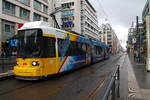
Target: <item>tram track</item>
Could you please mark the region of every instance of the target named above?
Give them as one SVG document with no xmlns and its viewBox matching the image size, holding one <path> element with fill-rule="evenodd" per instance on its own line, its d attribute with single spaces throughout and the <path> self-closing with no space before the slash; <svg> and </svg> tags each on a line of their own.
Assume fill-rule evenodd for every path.
<svg viewBox="0 0 150 100">
<path fill-rule="evenodd" d="M 82 78 L 82 76 L 90 75 L 91 74 L 95 74 L 99 72 L 99 70 L 103 69 L 101 68 L 108 65 L 110 63 L 106 63 L 109 61 L 111 63 L 115 62 L 119 59 L 121 58 L 119 57 L 114 58 L 116 59 L 112 59 L 104 60 L 102 61 L 92 65 L 92 66 L 84 67 L 79 69 L 77 69 L 77 71 L 72 72 L 74 73 L 68 73 L 70 74 L 79 73 L 81 73 L 76 75 L 79 75 L 75 78 L 66 82 L 67 85 L 71 85 L 71 81 L 72 82 L 78 80 L 76 79 L 80 80 L 78 79 Z M 89 69 L 89 72 L 88 70 L 85 74 L 84 69 Z M 99 65 L 97 64 L 102 64 L 99 66 L 93 66 L 94 65 Z M 101 75 L 97 77 L 101 77 L 104 75 Z M 109 70 L 107 73 L 110 72 Z M 68 84 L 69 82 L 70 84 Z M 97 68 L 98 67 L 100 68 Z M 95 70 L 96 69 L 98 70 Z M 79 71 L 81 72 L 78 72 Z M 105 74 L 105 73 L 104 72 L 104 74 Z M 69 76 L 70 75 L 68 75 L 68 76 Z"/>
<path fill-rule="evenodd" d="M 16 91 L 16 90 L 19 90 L 23 88 L 25 88 L 29 86 L 32 86 L 34 83 L 23 83 L 23 85 L 22 85 L 22 82 L 20 82 L 17 80 L 11 78 L 12 79 L 4 80 L 4 83 L 6 83 L 6 85 L 4 85 L 4 86 L 6 86 L 6 88 L 4 87 L 6 89 L 6 91 L 5 90 L 2 90 L 0 91 L 0 96 L 6 94 Z M 10 85 L 8 85 L 9 89 L 7 87 L 6 85 L 8 84 L 5 81 L 8 81 L 11 84 L 12 83 L 12 84 L 16 84 L 16 85 L 14 85 L 14 87 Z M 3 87 L 3 84 L 0 84 L 0 88 Z M 16 88 L 15 86 L 17 86 Z M 21 86 L 20 83 L 21 83 Z M 17 85 L 17 84 L 19 84 Z"/>
<path fill-rule="evenodd" d="M 9 90 L 5 92 L 0 93 L 0 95 L 2 95 L 7 94 L 20 89 L 33 85 L 34 84 L 28 84 L 20 87 L 18 87 L 14 89 Z"/>
<path fill-rule="evenodd" d="M 50 92 L 44 95 L 44 93 L 41 99 L 39 99 L 37 100 L 42 100 L 42 98 L 43 98 L 54 95 L 55 94 L 57 94 L 57 92 L 62 90 L 64 88 L 68 86 L 73 87 L 73 83 L 77 80 L 84 80 L 80 78 L 82 78 L 90 74 L 90 75 L 94 75 L 95 76 L 91 76 L 94 77 L 96 76 L 98 79 L 98 77 L 102 77 L 98 80 L 103 80 L 102 75 L 103 77 L 103 74 L 99 75 L 98 74 L 97 76 L 96 73 L 100 73 L 98 72 L 103 69 L 103 67 L 107 66 L 111 63 L 115 63 L 120 57 L 114 57 L 116 58 L 111 58 L 107 60 L 94 64 L 94 65 L 98 64 L 100 65 L 98 66 L 93 66 L 93 65 L 88 67 L 86 67 L 82 69 L 82 68 L 78 70 L 73 72 L 74 73 L 70 72 L 67 76 L 66 73 L 64 77 L 64 75 L 59 77 L 60 78 L 56 77 L 56 79 L 50 79 L 38 82 L 19 81 L 11 78 L 11 79 L 6 80 L 2 81 L 2 84 L 0 81 L 0 89 L 1 87 L 6 88 L 8 88 L 5 91 L 0 91 L 0 97 L 4 95 L 10 94 L 13 93 L 19 93 L 19 91 L 25 91 L 31 88 L 31 89 L 38 88 L 35 90 L 39 90 L 42 89 L 44 91 L 42 87 L 40 87 L 41 85 L 42 82 L 43 86 L 44 86 L 45 83 L 47 85 L 48 84 L 53 86 L 46 86 L 44 87 L 48 87 L 55 90 L 52 92 Z M 77 93 L 80 93 L 80 91 L 77 91 Z M 72 78 L 73 76 L 77 76 L 73 78 Z M 86 71 L 84 70 L 87 69 Z M 82 90 L 81 88 L 80 90 Z M 92 93 L 91 91 L 90 93 Z M 7 86 L 8 84 L 8 87 Z"/>
<path fill-rule="evenodd" d="M 86 98 L 86 100 L 93 100 L 94 96 L 95 96 L 99 89 L 101 89 L 104 84 L 106 80 L 106 78 L 103 78 L 101 84 L 98 85 L 94 90 L 90 92 Z M 104 76 L 105 76 L 105 75 L 104 74 Z"/>
<path fill-rule="evenodd" d="M 106 83 L 107 84 L 108 79 L 111 74 L 111 73 L 113 70 L 112 69 L 114 68 L 111 68 L 110 71 L 107 72 L 100 76 L 102 77 L 102 76 L 104 77 L 99 80 L 101 80 L 97 86 L 87 95 L 86 100 L 96 100 L 96 98 L 95 98 L 97 94 L 100 94 L 97 92 L 100 92 L 102 88 L 106 88 L 104 87 Z M 117 60 L 121 58 L 121 55 L 120 57 L 115 59 L 110 62 L 115 68 L 115 64 Z M 105 64 L 106 66 L 109 64 Z"/>
<path fill-rule="evenodd" d="M 85 72 L 81 72 L 85 70 L 80 70 L 80 72 L 76 72 L 81 74 L 75 74 L 78 76 L 73 80 L 66 84 L 67 86 L 65 87 L 65 91 L 63 92 L 67 92 L 64 94 L 67 96 L 71 93 L 69 92 L 73 92 L 73 94 L 70 94 L 74 97 L 76 97 L 75 99 L 71 98 L 69 99 L 77 100 L 82 100 L 87 98 L 87 100 L 90 100 L 90 98 L 86 96 L 89 95 L 91 95 L 92 99 L 96 94 L 96 92 L 97 92 L 101 89 L 102 83 L 106 83 L 106 81 L 105 77 L 111 76 L 107 74 L 109 73 L 110 75 L 110 70 L 106 72 L 103 72 L 102 70 L 104 66 L 111 67 L 112 64 L 113 65 L 115 66 L 118 59 L 120 59 L 120 57 L 116 57 L 112 59 L 110 59 L 107 61 L 103 61 L 102 64 L 101 62 L 99 63 L 94 64 L 94 65 L 98 65 L 101 63 L 101 64 L 100 66 L 93 66 L 85 68 L 88 70 Z M 95 83 L 97 84 L 98 82 L 98 85 L 94 85 L 94 88 L 90 88 L 86 89 L 85 88 L 84 84 L 88 85 L 84 82 L 87 82 L 88 84 L 90 78 L 90 83 L 93 82 L 91 83 Z M 60 100 L 60 98 L 56 98 L 60 95 L 58 93 L 56 94 L 51 95 L 52 97 L 48 98 L 50 99 L 45 99 L 47 100 L 51 99 L 52 100 Z M 95 72 L 92 72 L 91 74 L 91 70 L 95 70 Z M 91 87 L 90 86 L 92 87 L 93 84 L 87 86 Z M 102 74 L 99 75 L 95 75 L 99 73 L 100 73 Z M 111 65 L 107 62 L 110 61 L 108 62 L 112 63 Z M 69 98 L 62 98 L 64 99 L 68 99 Z M 78 84 L 82 83 L 82 85 L 80 85 Z M 62 91 L 64 90 L 59 90 Z M 78 95 L 80 94 L 81 96 Z M 41 100 L 43 99 L 38 99 Z M 56 96 L 54 96 L 52 95 L 54 95 Z M 83 93 L 84 92 L 86 93 Z"/>
</svg>

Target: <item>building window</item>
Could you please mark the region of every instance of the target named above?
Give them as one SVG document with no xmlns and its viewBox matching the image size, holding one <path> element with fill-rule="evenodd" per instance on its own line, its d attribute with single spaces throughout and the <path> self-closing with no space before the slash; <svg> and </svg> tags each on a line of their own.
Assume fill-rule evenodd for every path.
<svg viewBox="0 0 150 100">
<path fill-rule="evenodd" d="M 111 35 L 108 35 L 108 37 L 111 37 Z"/>
<path fill-rule="evenodd" d="M 6 13 L 10 14 L 14 16 L 15 16 L 15 5 L 5 1 L 3 1 L 3 6 L 2 4 L 3 8 L 3 12 Z"/>
<path fill-rule="evenodd" d="M 30 12 L 28 10 L 21 8 L 20 9 L 20 17 L 24 19 L 29 20 L 29 18 Z"/>
<path fill-rule="evenodd" d="M 70 17 L 65 17 L 61 18 L 63 22 L 68 21 L 73 21 L 74 20 L 74 16 L 68 16 Z"/>
<path fill-rule="evenodd" d="M 48 3 L 48 0 L 42 0 L 47 3 Z"/>
<path fill-rule="evenodd" d="M 5 32 L 11 32 L 11 26 L 9 24 L 5 24 Z"/>
<path fill-rule="evenodd" d="M 44 5 L 43 6 L 43 12 L 47 14 L 48 12 L 48 6 Z"/>
<path fill-rule="evenodd" d="M 27 5 L 30 5 L 30 0 L 18 0 L 18 1 Z"/>
<path fill-rule="evenodd" d="M 74 6 L 74 2 L 68 2 L 70 3 L 65 3 L 61 5 L 63 9 L 64 8 L 68 8 L 72 6 Z"/>
<path fill-rule="evenodd" d="M 15 24 L 7 21 L 5 21 L 3 19 L 2 24 L 2 29 L 3 27 L 2 34 L 2 40 L 5 40 L 10 38 L 11 37 L 15 35 Z"/>
<path fill-rule="evenodd" d="M 36 21 L 40 21 L 41 19 L 41 15 L 34 13 L 34 17 L 33 20 Z"/>
<path fill-rule="evenodd" d="M 44 17 L 43 16 L 43 21 L 48 22 L 48 18 Z"/>
<path fill-rule="evenodd" d="M 62 13 L 62 17 L 74 16 L 74 9 L 70 9 L 72 10 L 64 10 Z"/>
<path fill-rule="evenodd" d="M 4 32 L 7 33 L 11 33 L 9 34 L 14 33 L 15 33 L 15 25 L 10 24 L 6 23 L 5 25 L 4 23 Z"/>
<path fill-rule="evenodd" d="M 41 11 L 41 3 L 35 0 L 34 1 L 34 9 Z"/>
</svg>

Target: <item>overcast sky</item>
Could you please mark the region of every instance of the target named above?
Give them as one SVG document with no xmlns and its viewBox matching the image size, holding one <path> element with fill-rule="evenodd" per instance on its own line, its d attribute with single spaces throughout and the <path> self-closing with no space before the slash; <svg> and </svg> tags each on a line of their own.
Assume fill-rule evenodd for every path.
<svg viewBox="0 0 150 100">
<path fill-rule="evenodd" d="M 135 23 L 136 17 L 137 16 L 139 16 L 141 20 L 142 12 L 142 11 L 145 5 L 146 1 L 147 0 L 89 0 L 94 6 L 97 11 L 98 16 L 99 20 L 99 22 L 104 23 L 105 20 L 103 19 L 108 19 L 108 22 L 111 23 L 112 26 L 116 33 L 118 37 L 121 42 L 121 43 L 124 48 L 126 46 L 126 42 L 128 33 L 128 29 L 131 25 L 132 21 L 134 21 Z"/>
</svg>

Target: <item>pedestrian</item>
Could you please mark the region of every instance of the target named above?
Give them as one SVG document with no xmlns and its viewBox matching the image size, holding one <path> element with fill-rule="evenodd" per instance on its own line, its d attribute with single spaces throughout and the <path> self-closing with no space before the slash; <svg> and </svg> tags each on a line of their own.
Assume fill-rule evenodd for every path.
<svg viewBox="0 0 150 100">
<path fill-rule="evenodd" d="M 134 56 L 134 60 L 136 60 L 136 51 L 133 51 Z"/>
<path fill-rule="evenodd" d="M 12 56 L 16 56 L 17 55 L 17 51 L 16 47 L 13 47 L 12 54 Z"/>
</svg>

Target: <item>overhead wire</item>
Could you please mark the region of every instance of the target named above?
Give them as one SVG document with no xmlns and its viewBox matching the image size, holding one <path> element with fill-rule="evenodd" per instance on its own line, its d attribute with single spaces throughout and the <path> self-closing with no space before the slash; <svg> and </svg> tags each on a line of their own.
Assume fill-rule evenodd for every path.
<svg viewBox="0 0 150 100">
<path fill-rule="evenodd" d="M 110 20 L 109 17 L 103 7 L 100 1 L 101 0 L 96 0 L 98 5 L 99 5 L 98 8 L 99 6 L 98 10 L 99 8 L 102 14 L 100 16 L 100 13 L 97 14 L 99 14 L 98 17 L 103 17 L 101 18 L 105 20 L 103 21 L 108 21 L 110 24 Z"/>
</svg>

